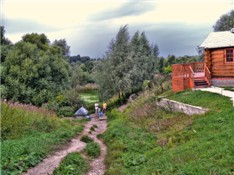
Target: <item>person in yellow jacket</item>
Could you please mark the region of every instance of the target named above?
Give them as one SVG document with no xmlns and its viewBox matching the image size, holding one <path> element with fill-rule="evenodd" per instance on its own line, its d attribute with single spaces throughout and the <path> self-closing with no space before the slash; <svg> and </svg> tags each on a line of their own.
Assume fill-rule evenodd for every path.
<svg viewBox="0 0 234 175">
<path fill-rule="evenodd" d="M 105 102 L 103 102 L 103 114 L 105 114 L 107 107 L 107 103 Z"/>
</svg>

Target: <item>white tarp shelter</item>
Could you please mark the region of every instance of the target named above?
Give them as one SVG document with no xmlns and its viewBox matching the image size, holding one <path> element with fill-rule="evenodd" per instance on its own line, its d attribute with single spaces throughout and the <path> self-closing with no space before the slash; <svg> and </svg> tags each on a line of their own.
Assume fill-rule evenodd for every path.
<svg viewBox="0 0 234 175">
<path fill-rule="evenodd" d="M 82 106 L 81 108 L 76 111 L 74 115 L 77 116 L 84 116 L 88 115 L 88 110 L 86 109 Z"/>
</svg>

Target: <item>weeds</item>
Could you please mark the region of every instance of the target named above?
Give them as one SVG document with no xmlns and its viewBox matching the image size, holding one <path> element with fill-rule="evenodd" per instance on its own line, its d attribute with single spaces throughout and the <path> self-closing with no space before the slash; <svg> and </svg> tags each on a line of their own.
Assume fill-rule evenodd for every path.
<svg viewBox="0 0 234 175">
<path fill-rule="evenodd" d="M 95 158 L 99 156 L 100 156 L 101 152 L 101 148 L 100 148 L 99 144 L 98 144 L 94 142 L 88 142 L 84 150 L 85 153 L 89 156 L 93 158 Z"/>
<path fill-rule="evenodd" d="M 39 113 L 38 111 L 34 111 L 30 112 L 16 106 L 13 107 L 6 104 L 2 104 L 2 114 L 1 119 L 2 123 L 1 132 L 2 136 L 1 147 L 1 174 L 20 174 L 26 170 L 30 167 L 34 166 L 46 157 L 46 155 L 58 148 L 60 144 L 63 144 L 72 138 L 73 136 L 82 131 L 82 126 L 79 125 L 77 126 L 72 125 L 70 121 L 62 120 L 56 117 L 51 116 L 47 116 L 43 113 Z"/>
<path fill-rule="evenodd" d="M 137 175 L 146 174 L 160 174 L 164 175 L 173 174 L 232 174 L 234 170 L 233 167 L 234 162 L 232 158 L 233 152 L 233 141 L 234 109 L 230 100 L 226 97 L 220 95 L 207 92 L 194 91 L 184 91 L 170 96 L 171 99 L 190 104 L 210 108 L 209 112 L 203 115 L 186 116 L 185 114 L 162 110 L 155 105 L 155 98 L 150 94 L 144 94 L 144 97 L 140 96 L 129 107 L 124 113 L 120 113 L 116 110 L 112 110 L 108 115 L 109 126 L 107 131 L 101 136 L 107 145 L 108 149 L 108 154 L 105 160 L 107 167 L 106 174 L 133 174 Z"/>
<path fill-rule="evenodd" d="M 92 142 L 94 140 L 89 137 L 90 136 L 85 135 L 83 137 L 82 135 L 81 141 L 87 143 Z"/>
<path fill-rule="evenodd" d="M 74 174 L 85 175 L 85 174 L 87 171 L 89 166 L 88 164 L 82 156 L 78 153 L 69 153 L 63 160 L 59 167 L 54 170 L 53 175 L 69 175 Z"/>
</svg>

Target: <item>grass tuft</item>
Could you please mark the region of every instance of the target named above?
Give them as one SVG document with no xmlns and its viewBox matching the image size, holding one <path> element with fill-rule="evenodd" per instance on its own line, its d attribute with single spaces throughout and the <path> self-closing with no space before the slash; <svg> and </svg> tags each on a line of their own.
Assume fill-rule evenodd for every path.
<svg viewBox="0 0 234 175">
<path fill-rule="evenodd" d="M 75 153 L 70 153 L 64 158 L 59 167 L 54 170 L 53 175 L 69 175 L 74 174 L 85 175 L 85 174 L 87 171 L 89 166 L 87 162 L 79 153 L 73 152 Z"/>
</svg>

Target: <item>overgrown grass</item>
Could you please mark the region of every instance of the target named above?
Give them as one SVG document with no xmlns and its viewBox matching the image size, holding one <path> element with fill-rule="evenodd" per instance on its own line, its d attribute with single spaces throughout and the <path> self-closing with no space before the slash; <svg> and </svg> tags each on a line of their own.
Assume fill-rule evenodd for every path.
<svg viewBox="0 0 234 175">
<path fill-rule="evenodd" d="M 93 141 L 94 140 L 89 137 L 90 136 L 85 135 L 81 137 L 83 138 L 79 139 L 83 142 L 88 143 Z"/>
<path fill-rule="evenodd" d="M 53 175 L 77 175 L 77 174 L 81 175 L 85 175 L 85 174 L 87 171 L 89 166 L 87 161 L 78 153 L 74 152 L 75 153 L 69 153 L 63 160 L 59 167 L 54 170 Z"/>
<path fill-rule="evenodd" d="M 86 90 L 81 92 L 80 95 L 81 98 L 84 102 L 85 103 L 84 106 L 89 112 L 89 114 L 94 113 L 95 113 L 94 104 L 99 101 L 98 96 L 98 91 L 95 89 L 89 89 L 91 90 Z M 101 104 L 100 105 L 101 107 Z"/>
<path fill-rule="evenodd" d="M 88 156 L 92 158 L 96 158 L 96 157 L 100 156 L 101 152 L 101 150 L 100 145 L 92 141 L 93 142 L 89 142 L 87 143 L 85 148 L 84 151 Z"/>
<path fill-rule="evenodd" d="M 93 106 L 95 102 L 100 100 L 98 98 L 98 94 L 97 90 L 88 90 L 90 91 L 85 91 L 80 94 L 81 99 L 84 101 L 85 101 L 86 104 L 93 104 Z"/>
<path fill-rule="evenodd" d="M 1 169 L 2 174 L 20 174 L 24 171 L 40 162 L 48 154 L 58 148 L 60 144 L 64 144 L 69 140 L 75 135 L 82 131 L 83 126 L 79 125 L 74 125 L 69 121 L 62 120 L 54 116 L 47 116 L 46 114 L 33 111 L 29 111 L 21 109 L 17 107 L 10 107 L 9 105 L 2 103 L 2 111 L 1 120 L 2 124 L 1 131 Z"/>
<path fill-rule="evenodd" d="M 185 91 L 169 97 L 172 99 L 194 105 L 205 107 L 211 109 L 208 113 L 199 116 L 195 115 L 190 117 L 180 113 L 173 113 L 159 109 L 154 104 L 154 99 L 151 95 L 131 105 L 125 113 L 120 113 L 116 110 L 112 110 L 108 115 L 109 122 L 108 129 L 102 136 L 108 148 L 106 160 L 107 170 L 106 174 L 140 174 L 161 174 L 165 175 L 172 174 L 189 174 L 193 175 L 204 174 L 225 174 L 229 175 L 234 173 L 234 161 L 233 157 L 234 153 L 234 142 L 233 135 L 234 131 L 233 127 L 234 123 L 234 109 L 229 98 L 207 92 L 195 91 Z M 144 111 L 141 114 L 140 109 Z"/>
</svg>

